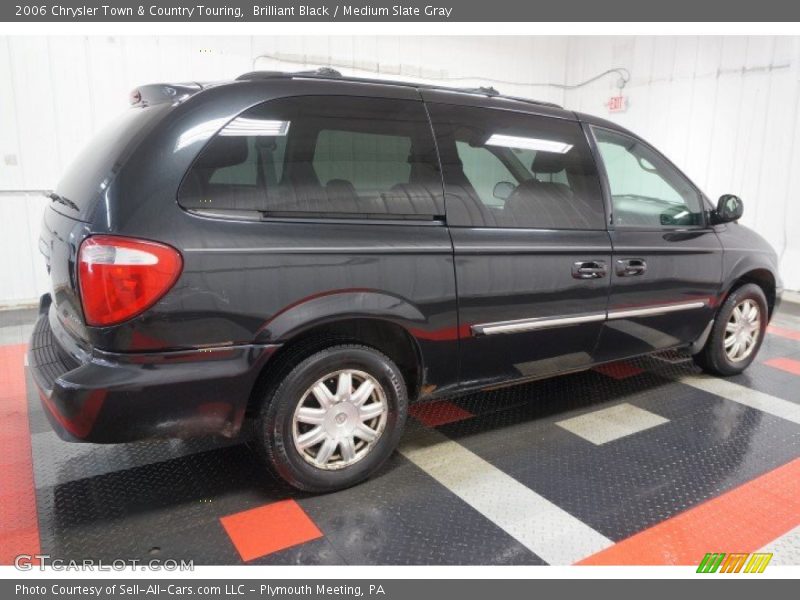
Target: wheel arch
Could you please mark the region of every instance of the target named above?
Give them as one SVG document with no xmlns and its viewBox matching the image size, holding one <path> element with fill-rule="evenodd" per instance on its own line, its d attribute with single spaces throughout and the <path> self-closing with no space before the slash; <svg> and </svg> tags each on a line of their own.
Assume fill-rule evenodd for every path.
<svg viewBox="0 0 800 600">
<path fill-rule="evenodd" d="M 332 318 L 297 331 L 284 339 L 281 347 L 264 367 L 259 375 L 248 402 L 247 414 L 252 415 L 258 408 L 264 394 L 270 386 L 277 383 L 299 362 L 319 351 L 332 346 L 344 344 L 359 344 L 375 349 L 390 358 L 400 370 L 404 380 L 410 401 L 416 398 L 424 382 L 425 365 L 421 348 L 417 340 L 405 327 L 390 319 L 370 316 Z"/>
<path fill-rule="evenodd" d="M 744 271 L 733 279 L 728 286 L 721 300 L 720 305 L 737 289 L 749 283 L 752 283 L 759 286 L 765 294 L 767 301 L 769 317 L 771 318 L 776 305 L 777 297 L 777 284 L 776 279 L 771 270 L 761 267 L 757 267 Z"/>
</svg>

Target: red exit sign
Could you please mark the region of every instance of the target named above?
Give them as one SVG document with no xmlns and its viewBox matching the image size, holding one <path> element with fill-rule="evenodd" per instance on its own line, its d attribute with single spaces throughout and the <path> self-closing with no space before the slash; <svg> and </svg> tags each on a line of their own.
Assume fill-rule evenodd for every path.
<svg viewBox="0 0 800 600">
<path fill-rule="evenodd" d="M 621 95 L 611 97 L 606 104 L 608 108 L 609 112 L 624 112 L 627 108 L 627 98 Z"/>
</svg>

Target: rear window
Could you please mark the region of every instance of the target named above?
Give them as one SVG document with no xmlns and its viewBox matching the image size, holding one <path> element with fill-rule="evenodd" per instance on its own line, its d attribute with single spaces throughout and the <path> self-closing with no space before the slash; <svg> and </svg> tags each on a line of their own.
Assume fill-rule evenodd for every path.
<svg viewBox="0 0 800 600">
<path fill-rule="evenodd" d="M 435 145 L 422 102 L 341 96 L 288 98 L 268 102 L 247 111 L 228 124 L 206 146 L 186 175 L 179 191 L 179 202 L 186 210 L 255 211 L 266 216 L 390 217 L 430 218 L 444 214 L 442 186 Z"/>
<path fill-rule="evenodd" d="M 140 107 L 130 108 L 123 112 L 91 139 L 69 166 L 57 185 L 56 192 L 79 208 L 71 208 L 64 204 L 57 204 L 59 212 L 78 218 L 88 216 L 98 195 L 107 185 L 127 156 L 152 129 L 169 109 L 171 105 L 167 103 L 144 108 Z"/>
</svg>

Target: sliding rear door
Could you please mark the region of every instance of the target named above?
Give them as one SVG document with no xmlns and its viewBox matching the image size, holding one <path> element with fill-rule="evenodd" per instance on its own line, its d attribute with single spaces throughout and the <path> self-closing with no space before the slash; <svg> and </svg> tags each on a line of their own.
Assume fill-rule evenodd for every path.
<svg viewBox="0 0 800 600">
<path fill-rule="evenodd" d="M 448 223 L 453 238 L 461 331 L 460 370 L 462 384 L 481 384 L 545 375 L 590 364 L 605 317 L 608 292 L 611 251 L 598 175 L 584 134 L 576 121 L 511 111 L 431 102 L 428 106 L 437 139 L 444 175 Z"/>
</svg>

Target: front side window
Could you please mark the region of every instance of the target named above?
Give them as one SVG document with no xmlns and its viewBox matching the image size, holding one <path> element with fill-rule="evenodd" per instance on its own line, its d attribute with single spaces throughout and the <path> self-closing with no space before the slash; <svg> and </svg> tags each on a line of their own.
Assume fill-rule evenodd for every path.
<svg viewBox="0 0 800 600">
<path fill-rule="evenodd" d="M 585 135 L 578 123 L 561 119 L 486 108 L 430 104 L 429 108 L 436 133 L 448 195 L 448 223 L 455 226 L 473 226 L 554 229 L 605 229 L 605 220 L 602 195 L 597 172 Z"/>
<path fill-rule="evenodd" d="M 662 157 L 648 146 L 632 137 L 605 129 L 595 128 L 594 133 L 607 176 L 612 198 L 612 221 L 616 227 L 634 227 L 657 228 L 667 226 L 699 226 L 703 224 L 702 198 L 691 183 Z"/>
<path fill-rule="evenodd" d="M 179 193 L 179 202 L 185 209 L 233 210 L 256 211 L 266 216 L 297 216 L 430 218 L 444 214 L 442 187 L 435 145 L 423 105 L 416 101 L 334 96 L 330 97 L 295 97 L 268 102 L 247 111 L 226 125 L 203 150 L 185 177 Z"/>
</svg>

